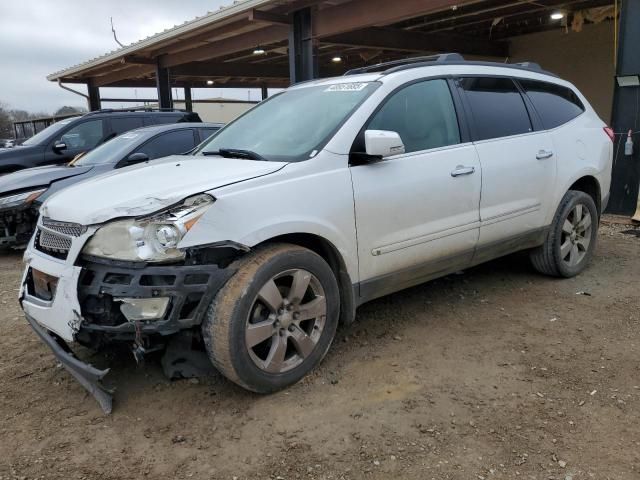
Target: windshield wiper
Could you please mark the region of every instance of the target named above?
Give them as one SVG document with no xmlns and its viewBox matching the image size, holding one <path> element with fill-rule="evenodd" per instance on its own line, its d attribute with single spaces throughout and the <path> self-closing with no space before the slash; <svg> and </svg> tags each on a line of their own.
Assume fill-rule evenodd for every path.
<svg viewBox="0 0 640 480">
<path fill-rule="evenodd" d="M 220 148 L 218 154 L 225 158 L 238 158 L 242 159 L 255 160 L 266 161 L 266 159 L 257 153 L 250 150 L 237 149 L 227 148 Z"/>
</svg>

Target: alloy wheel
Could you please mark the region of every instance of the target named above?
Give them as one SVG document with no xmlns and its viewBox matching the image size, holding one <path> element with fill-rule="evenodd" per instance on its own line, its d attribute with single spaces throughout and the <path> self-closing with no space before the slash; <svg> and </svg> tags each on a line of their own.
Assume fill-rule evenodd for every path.
<svg viewBox="0 0 640 480">
<path fill-rule="evenodd" d="M 570 211 L 562 226 L 562 230 L 560 250 L 560 256 L 563 262 L 570 267 L 574 267 L 579 264 L 588 253 L 591 240 L 592 228 L 592 217 L 588 208 L 584 205 L 579 203 Z"/>
<path fill-rule="evenodd" d="M 323 287 L 315 275 L 303 269 L 293 269 L 281 273 L 273 277 L 262 286 L 253 303 L 246 323 L 245 336 L 246 347 L 254 364 L 263 371 L 273 374 L 283 373 L 298 367 L 313 352 L 321 337 L 326 323 L 327 303 Z"/>
</svg>

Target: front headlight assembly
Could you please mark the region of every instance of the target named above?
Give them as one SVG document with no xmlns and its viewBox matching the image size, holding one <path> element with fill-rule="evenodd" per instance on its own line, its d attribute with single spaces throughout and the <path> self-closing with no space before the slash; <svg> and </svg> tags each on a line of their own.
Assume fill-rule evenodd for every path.
<svg viewBox="0 0 640 480">
<path fill-rule="evenodd" d="M 118 220 L 106 224 L 96 232 L 83 249 L 83 254 L 116 260 L 161 263 L 181 260 L 185 258 L 185 253 L 176 247 L 186 234 L 197 222 L 211 205 L 215 202 L 214 198 L 206 194 L 200 194 L 186 199 L 180 204 L 164 211 L 143 218 Z"/>
<path fill-rule="evenodd" d="M 46 188 L 41 188 L 41 189 L 24 192 L 21 193 L 3 197 L 0 198 L 0 209 L 18 207 L 16 206 L 26 205 L 31 203 L 46 191 Z"/>
</svg>

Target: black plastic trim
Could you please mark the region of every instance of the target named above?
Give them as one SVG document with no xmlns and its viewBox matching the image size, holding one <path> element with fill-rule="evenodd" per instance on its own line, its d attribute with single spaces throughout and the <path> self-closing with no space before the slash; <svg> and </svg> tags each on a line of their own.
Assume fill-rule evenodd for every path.
<svg viewBox="0 0 640 480">
<path fill-rule="evenodd" d="M 135 264 L 127 267 L 120 264 L 90 263 L 85 261 L 83 265 L 78 288 L 78 295 L 84 320 L 81 326 L 81 332 L 99 332 L 116 336 L 136 333 L 136 325 L 142 334 L 159 334 L 165 336 L 201 324 L 204 315 L 213 297 L 235 272 L 233 268 L 221 268 L 216 265 L 174 265 L 154 266 Z M 88 302 L 98 302 L 98 306 L 105 311 L 104 315 L 119 315 L 119 303 L 112 300 L 118 297 L 149 298 L 170 297 L 170 308 L 163 319 L 133 323 L 125 320 L 114 325 L 104 321 L 105 318 L 89 311 Z M 190 295 L 200 295 L 198 303 L 186 318 L 181 315 L 183 307 L 189 301 Z M 154 278 L 172 279 L 170 284 L 148 282 Z M 192 276 L 207 276 L 206 280 L 190 283 Z M 110 278 L 127 278 L 126 282 L 106 281 Z"/>
<path fill-rule="evenodd" d="M 110 369 L 100 370 L 87 363 L 80 361 L 73 353 L 67 344 L 61 338 L 42 327 L 33 319 L 29 315 L 25 315 L 28 322 L 39 337 L 52 351 L 54 355 L 63 366 L 87 391 L 93 395 L 105 414 L 110 414 L 112 410 L 112 391 L 104 387 L 100 382 L 108 373 Z"/>
</svg>

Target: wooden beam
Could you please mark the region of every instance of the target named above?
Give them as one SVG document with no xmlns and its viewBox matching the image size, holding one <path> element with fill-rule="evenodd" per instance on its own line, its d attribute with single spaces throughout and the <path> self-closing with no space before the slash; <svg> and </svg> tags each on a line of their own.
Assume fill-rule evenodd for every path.
<svg viewBox="0 0 640 480">
<path fill-rule="evenodd" d="M 281 25 L 270 25 L 270 26 L 245 34 L 223 39 L 209 45 L 201 46 L 180 52 L 169 54 L 163 57 L 161 66 L 166 67 L 173 67 L 179 65 L 196 61 L 201 61 L 236 53 L 245 50 L 282 41 L 288 38 L 289 27 Z"/>
<path fill-rule="evenodd" d="M 155 65 L 142 65 L 140 66 L 133 66 L 123 69 L 101 76 L 95 77 L 94 85 L 99 87 L 106 86 L 117 82 L 123 80 L 135 79 L 144 76 L 153 75 L 156 69 Z"/>
<path fill-rule="evenodd" d="M 289 80 L 285 78 L 281 79 L 274 78 L 268 79 L 253 78 L 246 80 L 231 79 L 226 81 L 217 81 L 212 85 L 208 85 L 205 81 L 201 81 L 190 79 L 186 81 L 171 79 L 171 88 L 182 88 L 186 86 L 193 88 L 260 88 L 265 85 L 269 88 L 287 88 L 290 84 Z M 109 87 L 128 88 L 142 88 L 146 87 L 155 88 L 156 84 L 155 79 L 140 79 L 136 80 L 123 80 L 110 84 Z"/>
<path fill-rule="evenodd" d="M 478 0 L 405 0 L 397 2 L 389 2 L 389 0 L 355 0 L 335 6 L 316 11 L 314 17 L 314 26 L 313 31 L 315 37 L 321 38 L 368 27 L 391 24 L 451 7 L 477 2 Z"/>
<path fill-rule="evenodd" d="M 121 59 L 121 64 L 148 65 L 156 65 L 156 60 L 152 58 L 141 57 L 139 56 L 129 55 Z"/>
<path fill-rule="evenodd" d="M 252 22 L 259 22 L 273 24 L 286 25 L 290 25 L 292 22 L 292 18 L 286 15 L 269 12 L 261 11 L 256 9 L 252 9 L 249 12 L 248 20 Z"/>
<path fill-rule="evenodd" d="M 345 46 L 409 52 L 456 52 L 468 54 L 501 57 L 508 57 L 508 46 L 507 42 L 493 41 L 484 38 L 468 37 L 453 34 L 435 33 L 425 33 L 412 31 L 372 27 L 366 29 L 349 32 L 322 38 L 321 43 Z"/>
<path fill-rule="evenodd" d="M 232 62 L 197 62 L 178 66 L 171 68 L 171 75 L 175 77 L 184 77 L 188 76 L 199 77 L 239 77 L 282 78 L 284 79 L 289 77 L 289 72 L 287 66 L 277 66 L 261 64 L 242 63 Z"/>
</svg>

